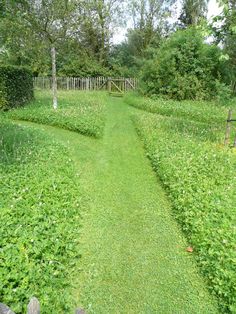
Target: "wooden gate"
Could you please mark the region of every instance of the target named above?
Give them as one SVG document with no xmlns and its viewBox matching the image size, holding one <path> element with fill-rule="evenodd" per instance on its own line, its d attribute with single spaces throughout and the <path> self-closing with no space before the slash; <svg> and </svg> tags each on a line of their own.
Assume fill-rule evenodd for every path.
<svg viewBox="0 0 236 314">
<path fill-rule="evenodd" d="M 109 78 L 108 81 L 108 90 L 110 95 L 117 96 L 123 96 L 125 92 L 136 89 L 136 85 L 135 82 L 125 78 Z"/>
</svg>

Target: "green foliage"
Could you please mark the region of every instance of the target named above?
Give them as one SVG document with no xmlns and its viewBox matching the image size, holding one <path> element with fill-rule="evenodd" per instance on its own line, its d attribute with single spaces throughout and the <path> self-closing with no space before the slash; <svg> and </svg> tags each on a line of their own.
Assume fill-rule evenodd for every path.
<svg viewBox="0 0 236 314">
<path fill-rule="evenodd" d="M 161 45 L 160 49 L 158 49 L 154 58 L 147 61 L 143 71 L 142 77 L 145 84 L 145 88 L 148 94 L 156 94 L 179 100 L 188 99 L 209 99 L 214 98 L 222 93 L 221 85 L 224 81 L 224 75 L 226 62 L 220 58 L 221 52 L 218 47 L 204 43 L 202 33 L 195 28 L 190 28 L 186 30 L 180 30 L 175 33 Z M 224 96 L 227 95 L 226 90 L 224 90 Z"/>
<path fill-rule="evenodd" d="M 102 97 L 102 92 L 99 96 L 93 93 L 87 94 L 77 91 L 71 92 L 60 91 L 59 96 L 59 108 L 55 111 L 51 105 L 51 97 L 50 92 L 43 91 L 45 92 L 38 92 L 36 96 L 36 100 L 32 102 L 26 107 L 12 110 L 7 113 L 7 116 L 16 120 L 22 120 L 60 127 L 66 129 L 87 135 L 96 137 L 100 137 L 102 134 L 105 120 L 104 115 L 104 107 L 99 98 Z"/>
<path fill-rule="evenodd" d="M 33 84 L 32 73 L 28 69 L 24 68 L 15 67 L 9 66 L 0 66 L 0 109 L 7 109 L 23 105 L 33 99 Z"/>
<path fill-rule="evenodd" d="M 138 132 L 145 144 L 145 148 L 155 170 L 167 190 L 172 201 L 174 213 L 187 235 L 196 255 L 197 260 L 203 273 L 207 277 L 209 289 L 217 296 L 223 312 L 235 313 L 236 307 L 236 295 L 235 286 L 236 276 L 235 269 L 236 253 L 235 249 L 236 243 L 235 216 L 236 188 L 236 179 L 235 175 L 236 159 L 235 151 L 224 149 L 218 144 L 210 143 L 219 141 L 214 122 L 219 121 L 220 114 L 215 117 L 213 104 L 211 107 L 213 119 L 212 123 L 205 124 L 196 121 L 207 121 L 201 103 L 196 103 L 200 108 L 198 116 L 191 114 L 188 120 L 186 113 L 182 110 L 182 118 L 177 103 L 171 102 L 169 106 L 173 109 L 173 115 L 169 112 L 169 117 L 139 111 L 134 113 L 134 119 Z M 207 113 L 210 109 L 205 106 Z M 215 107 L 217 113 L 219 108 Z M 167 107 L 169 102 L 165 102 Z M 178 112 L 178 118 L 175 117 Z M 214 139 L 214 130 L 216 134 Z"/>
<path fill-rule="evenodd" d="M 39 298 L 44 313 L 69 313 L 71 309 L 71 293 L 72 270 L 79 256 L 77 247 L 79 218 L 78 203 L 79 190 L 72 162 L 65 147 L 58 143 L 45 137 L 44 133 L 27 128 L 20 127 L 1 121 L 0 126 L 0 170 L 1 186 L 0 195 L 1 203 L 0 218 L 1 222 L 0 229 L 1 236 L 0 241 L 1 261 L 0 275 L 1 279 L 0 292 L 1 301 L 9 305 L 18 314 L 26 312 L 26 304 L 33 295 Z"/>
<path fill-rule="evenodd" d="M 132 94 L 125 95 L 125 101 L 130 105 L 143 110 L 153 113 L 155 113 L 166 116 L 172 116 L 178 118 L 184 118 L 188 120 L 205 123 L 209 123 L 209 126 L 213 125 L 218 125 L 222 128 L 225 123 L 227 116 L 228 111 L 227 107 L 218 105 L 217 106 L 214 102 L 198 101 L 199 102 L 188 100 L 180 102 L 179 101 L 162 99 L 153 95 L 152 98 L 136 96 Z"/>
<path fill-rule="evenodd" d="M 91 72 L 101 74 L 107 71 L 109 49 L 115 25 L 121 25 L 121 17 L 124 11 L 122 4 L 123 0 L 93 1 L 80 1 L 74 0 L 66 1 L 62 0 L 52 1 L 25 0 L 23 1 L 7 1 L 3 11 L 4 13 L 4 21 L 0 23 L 1 43 L 4 48 L 4 52 L 0 56 L 0 62 L 18 65 L 26 65 L 30 67 L 32 71 L 41 75 L 50 73 L 51 69 L 50 56 L 50 49 L 53 44 L 58 52 L 59 61 L 58 64 L 58 70 L 69 75 L 82 75 L 89 76 Z M 1 16 L 1 3 L 0 5 L 0 18 Z M 76 69 L 76 62 L 78 66 Z"/>
<path fill-rule="evenodd" d="M 222 10 L 221 14 L 215 17 L 214 18 L 211 25 L 211 30 L 214 36 L 216 42 L 223 44 L 224 48 L 225 57 L 228 58 L 228 62 L 230 66 L 227 69 L 227 73 L 229 82 L 235 94 L 236 92 L 236 34 L 235 30 L 236 20 L 236 11 L 235 2 L 232 0 L 221 0 Z"/>
<path fill-rule="evenodd" d="M 183 3 L 182 11 L 179 19 L 185 27 L 186 26 L 193 25 L 197 25 L 201 19 L 205 17 L 205 13 L 207 12 L 207 7 L 209 0 L 184 0 Z"/>
<path fill-rule="evenodd" d="M 60 76 L 79 77 L 91 77 L 104 76 L 106 77 L 111 76 L 111 72 L 94 59 L 84 56 L 80 58 L 79 60 L 77 56 L 70 55 L 70 59 L 67 60 L 62 63 L 62 67 L 60 69 L 58 73 Z"/>
</svg>

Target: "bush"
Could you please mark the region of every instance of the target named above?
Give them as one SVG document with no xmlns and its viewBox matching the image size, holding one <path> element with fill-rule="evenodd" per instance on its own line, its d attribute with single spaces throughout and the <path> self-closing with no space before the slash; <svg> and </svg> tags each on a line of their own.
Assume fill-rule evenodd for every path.
<svg viewBox="0 0 236 314">
<path fill-rule="evenodd" d="M 0 66 L 0 109 L 8 109 L 14 107 L 20 106 L 30 101 L 33 97 L 33 82 L 32 73 L 28 69 L 20 67 L 6 66 Z"/>
<path fill-rule="evenodd" d="M 147 94 L 154 94 L 163 95 L 169 98 L 180 100 L 187 99 L 201 100 L 214 98 L 222 95 L 223 90 L 223 97 L 230 95 L 230 91 L 224 88 L 224 80 L 226 61 L 221 58 L 221 51 L 217 46 L 204 43 L 204 39 L 200 31 L 195 28 L 190 28 L 186 30 L 179 30 L 163 43 L 151 60 L 146 61 L 142 76 Z"/>
</svg>

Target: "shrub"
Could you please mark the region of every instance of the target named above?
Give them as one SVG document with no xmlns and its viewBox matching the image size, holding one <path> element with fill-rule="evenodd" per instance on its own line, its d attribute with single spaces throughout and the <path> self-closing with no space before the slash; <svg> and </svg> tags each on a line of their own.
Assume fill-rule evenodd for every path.
<svg viewBox="0 0 236 314">
<path fill-rule="evenodd" d="M 33 82 L 32 73 L 28 69 L 20 67 L 6 66 L 0 66 L 0 109 L 8 109 L 14 107 L 20 106 L 30 101 L 33 97 Z"/>
<path fill-rule="evenodd" d="M 204 43 L 204 39 L 200 31 L 195 28 L 190 28 L 186 30 L 180 30 L 175 33 L 161 45 L 152 59 L 147 61 L 144 67 L 142 78 L 144 82 L 147 93 L 152 94 L 156 94 L 179 100 L 188 99 L 210 99 L 222 94 L 222 90 L 224 90 L 224 96 L 230 94 L 229 90 L 224 89 L 221 85 L 224 81 L 225 66 L 227 61 L 220 58 L 221 52 L 218 47 Z"/>
</svg>

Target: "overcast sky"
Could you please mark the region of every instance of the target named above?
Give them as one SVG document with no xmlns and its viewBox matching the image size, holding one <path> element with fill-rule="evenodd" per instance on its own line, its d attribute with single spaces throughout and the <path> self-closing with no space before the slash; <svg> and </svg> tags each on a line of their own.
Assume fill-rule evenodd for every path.
<svg viewBox="0 0 236 314">
<path fill-rule="evenodd" d="M 216 1 L 217 0 L 211 0 L 209 1 L 208 10 L 208 19 L 210 20 L 212 17 L 217 15 L 221 13 L 221 7 L 220 9 Z M 113 42 L 116 44 L 120 43 L 121 42 L 125 39 L 126 29 L 128 28 L 118 28 L 113 38 Z M 177 17 L 179 14 L 181 6 L 180 5 L 180 0 L 178 4 L 177 2 Z M 128 25 L 127 27 L 129 27 L 132 25 L 129 25 L 130 24 L 128 20 Z"/>
</svg>

